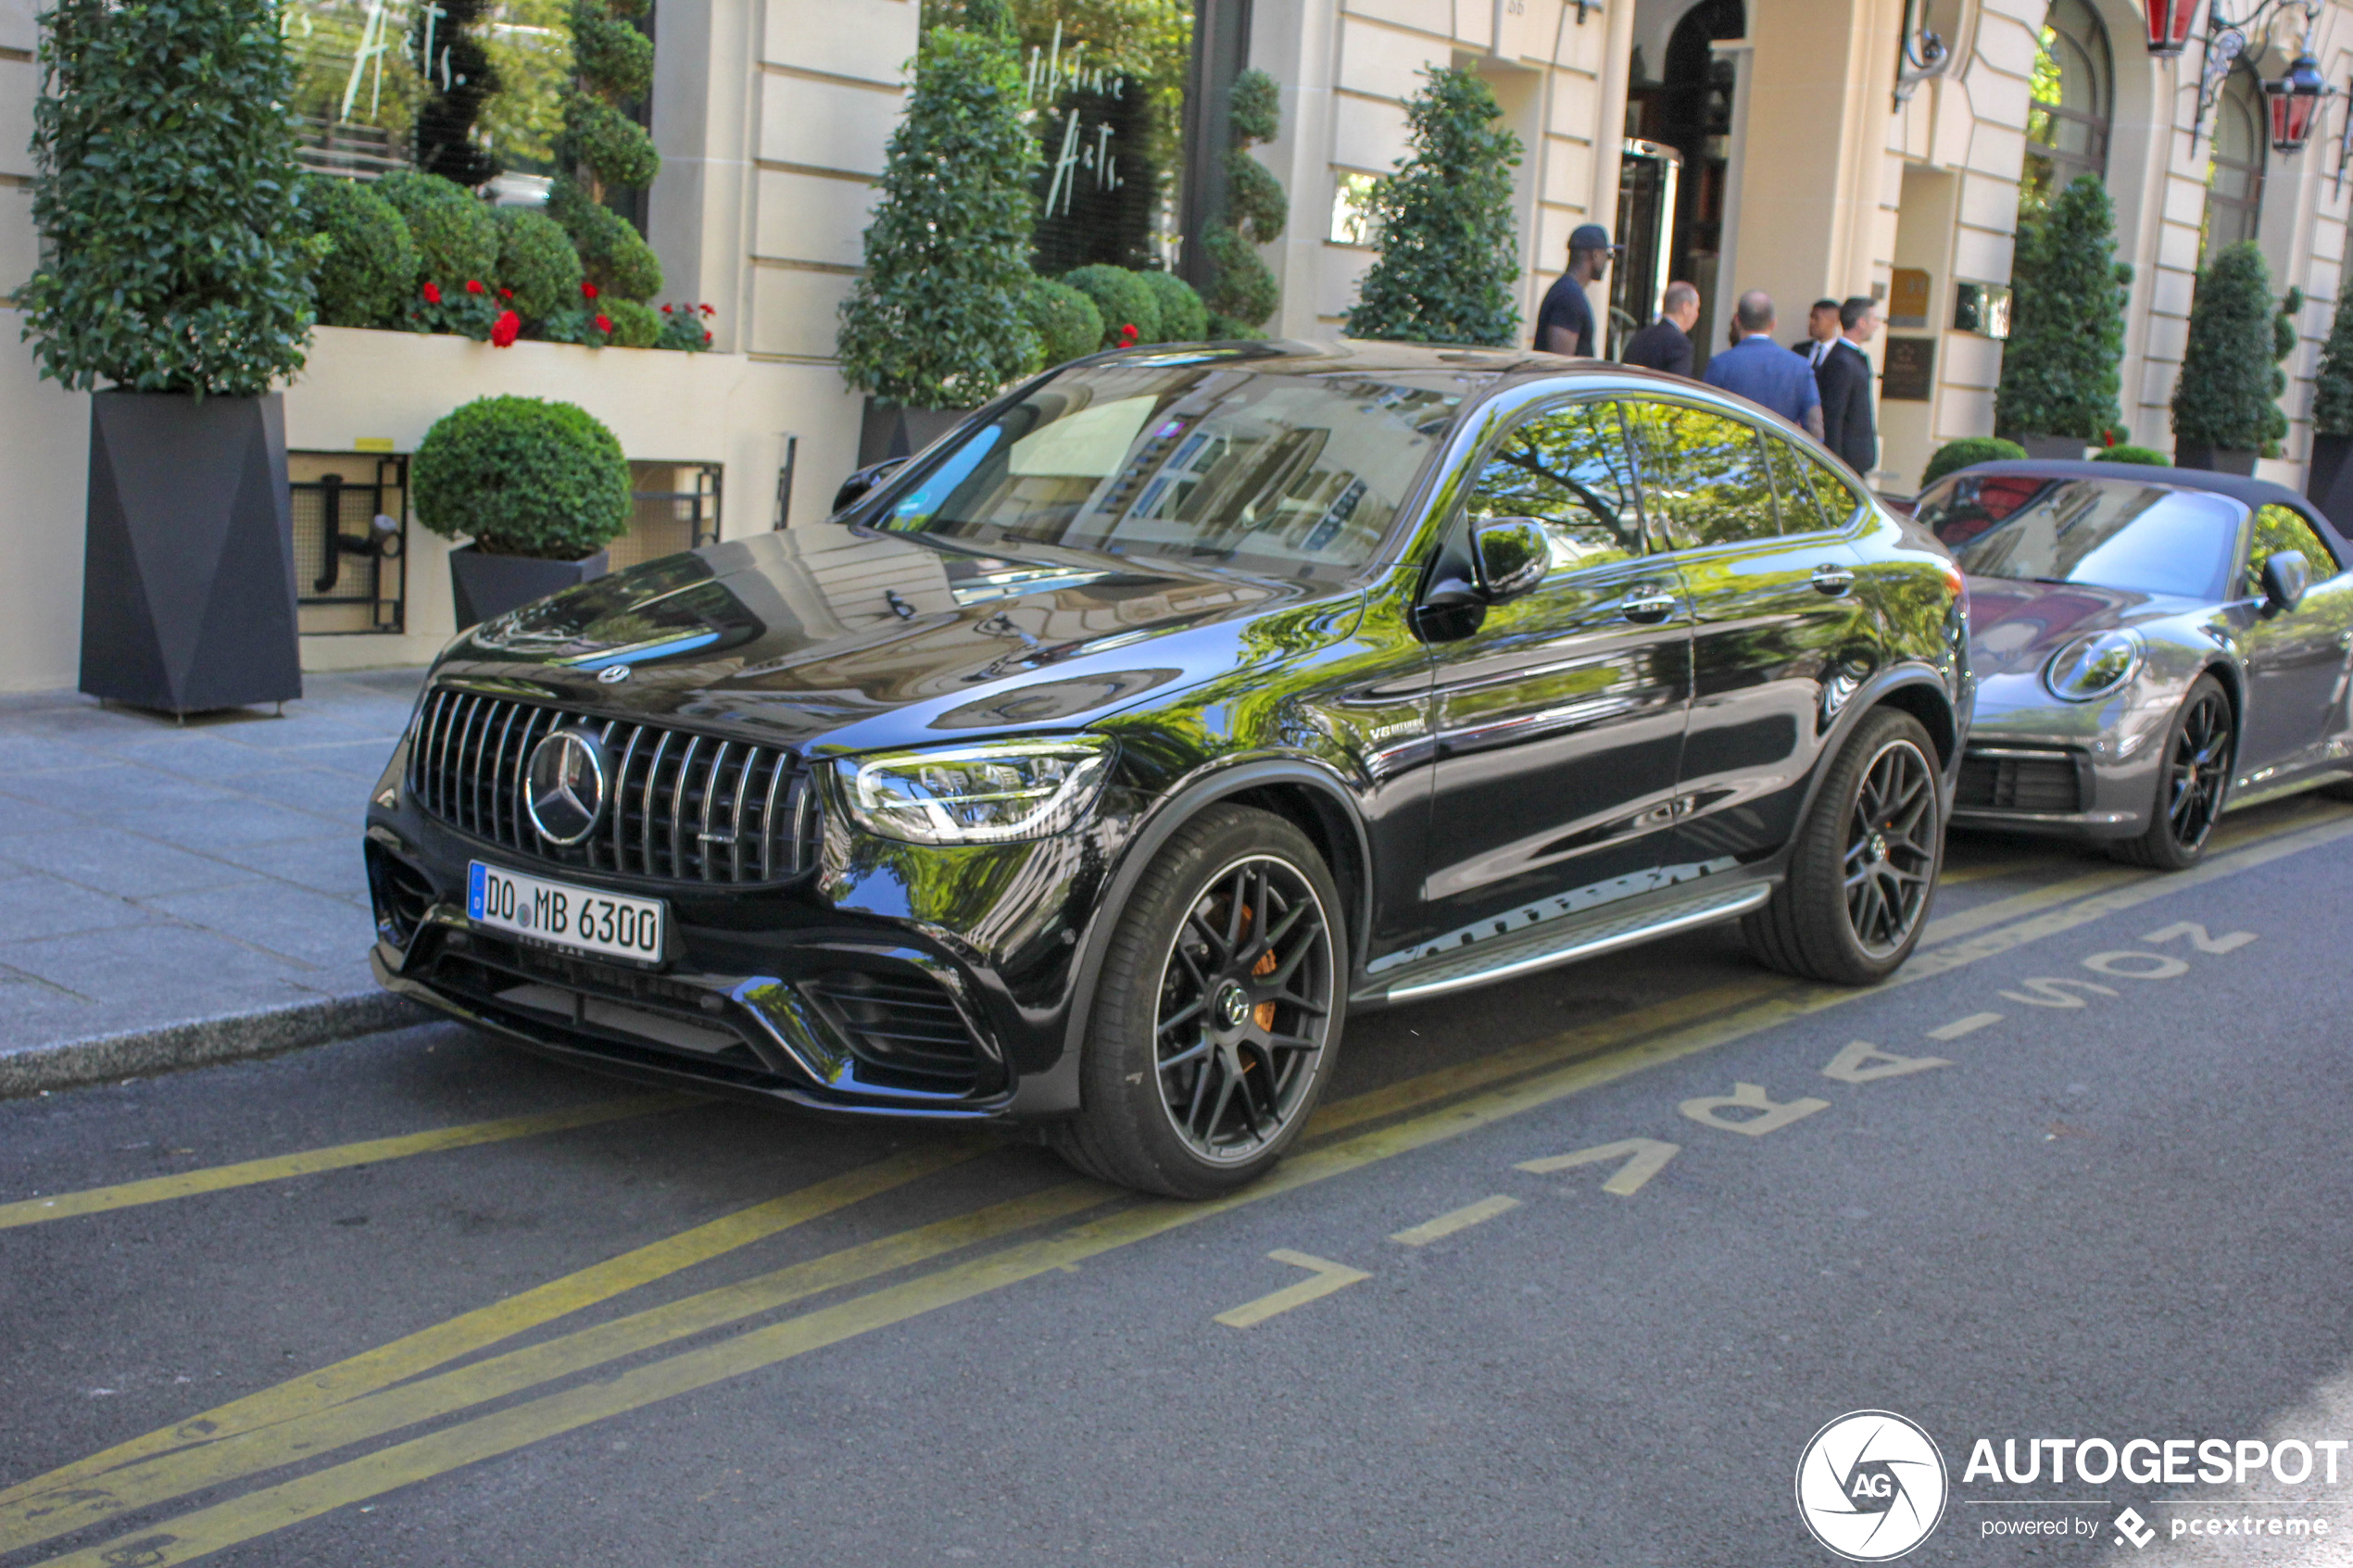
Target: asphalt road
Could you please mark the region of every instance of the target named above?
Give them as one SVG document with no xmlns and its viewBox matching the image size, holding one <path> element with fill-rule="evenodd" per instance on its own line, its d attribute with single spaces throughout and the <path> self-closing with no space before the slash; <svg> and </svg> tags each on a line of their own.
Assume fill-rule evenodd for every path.
<svg viewBox="0 0 2353 1568">
<path fill-rule="evenodd" d="M 1833 1562 L 1802 1525 L 1793 1476 L 1816 1430 L 1853 1410 L 1898 1411 L 1933 1436 L 1950 1477 L 1940 1524 L 1906 1562 L 2353 1562 L 2353 1462 L 2298 1486 L 2259 1468 L 2225 1485 L 1989 1479 L 1970 1457 L 2040 1439 L 2314 1441 L 2353 1436 L 2353 1095 L 2347 1090 L 2353 809 L 2306 799 L 2237 814 L 2206 868 L 2169 879 L 2018 840 L 1957 840 L 1930 943 L 1896 983 L 1865 994 L 1801 986 L 1762 973 L 1725 930 L 1355 1022 L 1313 1140 L 1273 1181 L 1221 1206 L 1148 1204 L 1088 1185 L 1025 1145 L 643 1095 L 436 1026 L 255 1062 L 0 1105 L 0 1568 L 49 1564 L 1746 1564 Z M 2267 1536 L 2271 1518 L 2322 1521 L 2325 1537 Z"/>
</svg>

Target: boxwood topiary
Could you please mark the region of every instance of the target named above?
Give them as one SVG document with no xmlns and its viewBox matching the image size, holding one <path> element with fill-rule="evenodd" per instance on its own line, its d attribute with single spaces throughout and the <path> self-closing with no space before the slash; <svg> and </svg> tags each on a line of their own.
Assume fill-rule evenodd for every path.
<svg viewBox="0 0 2353 1568">
<path fill-rule="evenodd" d="M 497 286 L 511 293 L 510 305 L 525 319 L 536 321 L 579 303 L 584 272 L 579 255 L 562 228 L 544 213 L 524 207 L 494 208 L 500 244 L 495 276 Z"/>
<path fill-rule="evenodd" d="M 566 560 L 585 558 L 628 530 L 632 508 L 629 466 L 618 441 L 603 424 L 573 404 L 508 395 L 476 399 L 447 414 L 430 431 L 411 459 L 412 497 L 420 522 L 443 537 L 469 536 L 484 553 Z"/>
<path fill-rule="evenodd" d="M 1024 302 L 1025 313 L 1044 345 L 1044 361 L 1050 368 L 1096 352 L 1103 337 L 1102 316 L 1091 297 L 1075 287 L 1040 278 L 1028 284 Z"/>
<path fill-rule="evenodd" d="M 447 288 L 472 280 L 486 281 L 494 275 L 499 253 L 499 232 L 489 207 L 461 186 L 447 179 L 408 169 L 389 172 L 376 182 L 376 193 L 402 217 L 418 254 L 418 270 L 411 286 L 432 282 Z"/>
<path fill-rule="evenodd" d="M 1135 343 L 1145 344 L 1162 341 L 1157 296 L 1139 273 L 1111 265 L 1099 263 L 1078 268 L 1064 275 L 1062 282 L 1086 295 L 1094 302 L 1103 320 L 1102 345 L 1121 346 L 1126 325 L 1136 327 Z"/>
<path fill-rule="evenodd" d="M 1920 483 L 1923 489 L 1952 471 L 1982 462 L 2023 459 L 2029 455 L 2018 442 L 1997 437 L 1975 437 L 1957 440 L 1946 444 L 1934 453 L 1923 471 Z"/>
<path fill-rule="evenodd" d="M 577 183 L 559 179 L 551 189 L 547 213 L 569 233 L 582 259 L 587 279 L 605 294 L 626 299 L 647 301 L 661 292 L 663 277 L 660 260 L 647 242 L 626 220 L 591 198 Z"/>
<path fill-rule="evenodd" d="M 2172 466 L 2171 458 L 2164 454 L 2149 447 L 2126 444 L 2120 444 L 2095 453 L 2092 460 L 2128 464 L 2152 466 Z"/>
<path fill-rule="evenodd" d="M 1144 270 L 1136 274 L 1154 294 L 1159 314 L 1159 332 L 1157 341 L 1185 343 L 1203 341 L 1207 330 L 1208 309 L 1196 290 L 1189 283 L 1167 271 Z"/>
<path fill-rule="evenodd" d="M 410 298 L 418 273 L 417 251 L 400 215 L 367 184 L 359 181 L 314 176 L 303 182 L 304 210 L 315 230 L 328 241 L 328 248 L 314 275 L 321 322 L 333 326 L 372 328 L 392 324 Z"/>
<path fill-rule="evenodd" d="M 2246 240 L 2221 248 L 2199 276 L 2194 292 L 2184 353 L 2171 404 L 2176 445 L 2257 451 L 2285 430 L 2275 401 L 2285 383 L 2274 362 L 2279 345 L 2267 264 L 2258 245 Z"/>
<path fill-rule="evenodd" d="M 1516 338 L 1520 318 L 1516 295 L 1521 273 L 1512 170 L 1522 162 L 1522 144 L 1504 124 L 1504 112 L 1489 83 L 1470 69 L 1431 69 L 1427 85 L 1407 103 L 1410 153 L 1374 190 L 1370 207 L 1381 253 L 1361 282 L 1343 330 L 1353 337 L 1504 346 Z"/>
<path fill-rule="evenodd" d="M 615 346 L 636 348 L 654 347 L 661 333 L 662 319 L 651 306 L 635 300 L 617 298 L 599 301 L 612 326 L 609 341 Z"/>
</svg>

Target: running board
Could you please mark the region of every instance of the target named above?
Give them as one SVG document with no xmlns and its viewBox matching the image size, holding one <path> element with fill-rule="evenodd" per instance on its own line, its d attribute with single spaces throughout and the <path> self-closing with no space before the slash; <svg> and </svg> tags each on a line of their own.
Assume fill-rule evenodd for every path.
<svg viewBox="0 0 2353 1568">
<path fill-rule="evenodd" d="M 1663 935 L 1744 915 L 1770 899 L 1774 884 L 1753 884 L 1709 897 L 1582 929 L 1565 942 L 1531 952 L 1520 946 L 1514 954 L 1470 948 L 1387 989 L 1381 999 L 1395 1004 L 1498 981 L 1642 943 Z"/>
</svg>

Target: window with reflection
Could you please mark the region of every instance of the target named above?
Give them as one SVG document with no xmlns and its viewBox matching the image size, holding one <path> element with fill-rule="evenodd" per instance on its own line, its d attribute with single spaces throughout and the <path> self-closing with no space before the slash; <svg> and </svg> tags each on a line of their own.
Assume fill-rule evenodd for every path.
<svg viewBox="0 0 2353 1568">
<path fill-rule="evenodd" d="M 1554 569 L 1598 564 L 1641 555 L 1643 547 L 1632 460 L 1616 402 L 1586 402 L 1541 413 L 1511 430 L 1482 467 L 1469 503 L 1470 514 L 1478 520 L 1516 516 L 1542 521 L 1552 539 Z"/>
<path fill-rule="evenodd" d="M 2020 211 L 2038 211 L 2078 176 L 2104 176 L 2113 109 L 2114 68 L 2106 29 L 2086 0 L 2055 0 L 2047 12 L 2031 77 L 2027 139 L 2020 194 Z"/>
<path fill-rule="evenodd" d="M 1646 508 L 1658 522 L 1668 548 L 1680 549 L 1775 537 L 1780 533 L 1772 483 L 1765 459 L 1759 431 L 1743 421 L 1705 409 L 1644 400 L 1628 402 L 1624 411 L 1640 456 Z"/>
<path fill-rule="evenodd" d="M 2242 63 L 2231 71 L 2217 104 L 2209 149 L 2207 193 L 2201 229 L 2201 258 L 2231 244 L 2258 238 L 2268 142 L 2265 103 L 2254 73 Z"/>
<path fill-rule="evenodd" d="M 2209 599 L 2222 596 L 2245 513 L 2239 504 L 2218 495 L 2182 491 L 2123 480 L 2037 480 L 2018 476 L 1960 475 L 1922 495 L 1915 517 L 1952 551 L 1965 573 L 1979 576 L 2050 583 L 2076 583 L 2125 591 Z"/>
<path fill-rule="evenodd" d="M 2241 592 L 2244 596 L 2259 597 L 2263 595 L 2262 566 L 2274 554 L 2293 551 L 2304 556 L 2309 580 L 2317 583 L 2335 575 L 2339 568 L 2334 555 L 2308 521 L 2292 508 L 2278 504 L 2261 506 L 2257 513 L 2248 561 Z"/>
</svg>

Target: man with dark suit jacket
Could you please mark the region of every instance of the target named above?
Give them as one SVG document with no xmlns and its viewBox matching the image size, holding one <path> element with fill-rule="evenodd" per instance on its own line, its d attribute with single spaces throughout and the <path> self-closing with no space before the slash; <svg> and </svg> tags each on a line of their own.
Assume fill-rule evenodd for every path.
<svg viewBox="0 0 2353 1568">
<path fill-rule="evenodd" d="M 1660 319 L 1633 334 L 1623 350 L 1623 363 L 1690 377 L 1695 354 L 1689 333 L 1699 317 L 1700 300 L 1696 287 L 1686 281 L 1669 282 L 1663 295 Z"/>
<path fill-rule="evenodd" d="M 1821 399 L 1824 444 L 1844 459 L 1859 475 L 1868 475 L 1875 465 L 1878 453 L 1872 395 L 1872 366 L 1860 346 L 1871 340 L 1878 327 L 1877 302 L 1867 295 L 1844 299 L 1839 308 L 1840 335 L 1822 357 L 1814 370 Z"/>
</svg>

